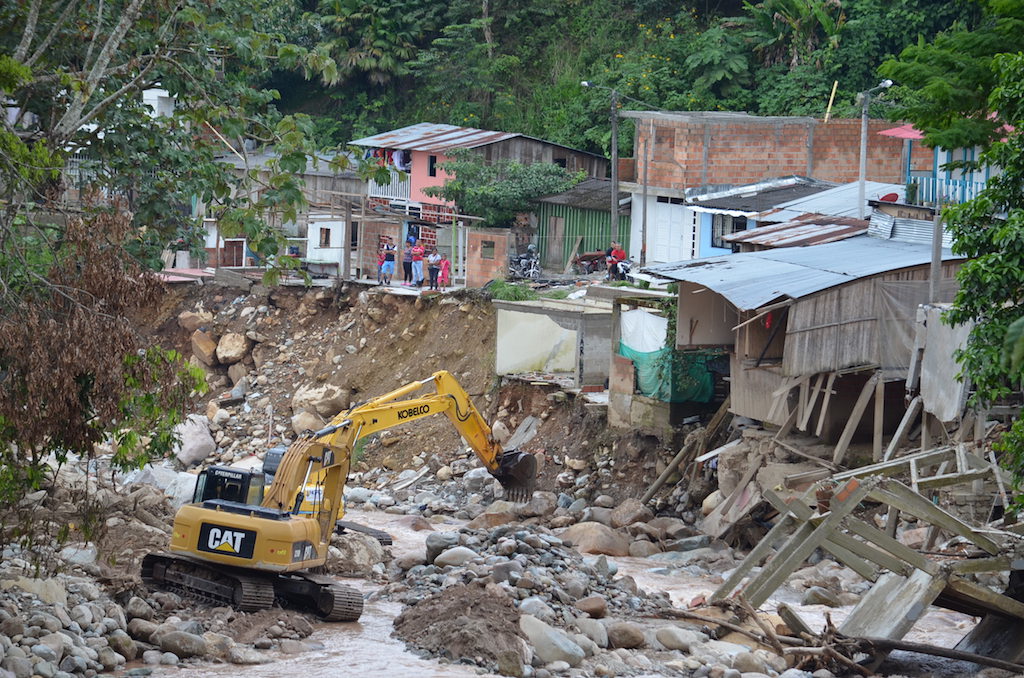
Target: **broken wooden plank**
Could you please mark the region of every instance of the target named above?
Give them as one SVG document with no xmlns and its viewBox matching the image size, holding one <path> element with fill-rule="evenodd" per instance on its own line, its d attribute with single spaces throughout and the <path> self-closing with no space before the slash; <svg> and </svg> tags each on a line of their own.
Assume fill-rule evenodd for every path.
<svg viewBox="0 0 1024 678">
<path fill-rule="evenodd" d="M 975 573 L 1004 571 L 1012 569 L 1021 569 L 1021 567 L 1014 567 L 1014 564 L 1008 556 L 997 556 L 990 558 L 973 558 L 947 564 L 946 567 L 952 572 L 958 574 L 971 574 Z M 1018 563 L 1018 565 L 1024 566 L 1024 563 Z"/>
<path fill-rule="evenodd" d="M 800 450 L 794 446 L 787 443 L 781 440 L 777 440 L 773 439 L 773 443 L 785 449 L 791 453 L 820 465 L 826 469 L 833 472 L 837 472 L 840 468 L 825 460 L 823 460 Z"/>
<path fill-rule="evenodd" d="M 853 533 L 892 555 L 901 561 L 909 564 L 917 569 L 924 571 L 932 575 L 937 575 L 941 570 L 939 565 L 894 538 L 863 521 L 855 519 L 851 519 L 844 524 Z"/>
<path fill-rule="evenodd" d="M 833 453 L 833 463 L 838 464 L 842 461 L 856 429 L 859 424 L 865 410 L 873 392 L 875 383 L 879 378 L 877 371 L 866 381 L 858 398 L 851 412 L 850 416 Z"/>
<path fill-rule="evenodd" d="M 815 435 L 819 437 L 821 436 L 830 400 L 833 393 L 833 388 L 837 373 L 833 372 L 828 375 L 828 379 L 825 387 L 823 399 L 816 428 Z"/>
<path fill-rule="evenodd" d="M 788 531 L 798 526 L 799 521 L 788 511 L 781 514 L 772 528 L 739 564 L 712 595 L 710 601 L 722 600 L 731 594 L 752 569 L 760 565 L 762 561 L 772 553 L 775 543 L 787 535 Z"/>
<path fill-rule="evenodd" d="M 798 429 L 806 432 L 815 406 L 819 397 L 824 389 L 824 383 L 827 376 L 823 373 L 817 376 L 809 398 L 799 419 L 797 425 Z"/>
<path fill-rule="evenodd" d="M 914 570 L 912 574 L 905 577 L 891 572 L 882 575 L 862 598 L 838 629 L 843 635 L 857 637 L 877 637 L 899 640 L 911 629 L 915 622 L 923 616 L 932 602 L 939 596 L 946 584 L 944 578 L 931 575 L 921 570 Z"/>
<path fill-rule="evenodd" d="M 898 426 L 890 443 L 882 457 L 883 461 L 887 461 L 891 459 L 902 444 L 905 442 L 911 427 L 916 418 L 918 411 L 922 406 L 923 402 L 922 398 L 919 394 L 911 400 L 905 413 Z"/>
<path fill-rule="evenodd" d="M 816 635 L 810 628 L 808 624 L 800 617 L 798 613 L 785 603 L 780 603 L 777 608 L 777 613 L 790 630 L 792 635 L 797 637 L 812 636 Z"/>
<path fill-rule="evenodd" d="M 960 595 L 967 597 L 993 612 L 997 612 L 1024 620 L 1024 604 L 1007 596 L 999 594 L 984 586 L 956 577 L 951 577 L 947 584 L 948 588 Z"/>
<path fill-rule="evenodd" d="M 873 461 L 880 461 L 882 457 L 883 449 L 884 395 L 884 391 L 885 383 L 879 371 L 878 378 L 875 383 L 874 398 L 873 445 Z"/>
<path fill-rule="evenodd" d="M 793 409 L 788 415 L 785 421 L 776 434 L 773 439 L 777 442 L 782 438 L 788 435 L 793 428 L 797 420 L 799 411 L 799 407 Z"/>
<path fill-rule="evenodd" d="M 792 489 L 830 477 L 831 473 L 827 468 L 821 468 L 790 475 L 785 477 L 783 481 L 783 486 L 788 489 Z"/>
<path fill-rule="evenodd" d="M 877 487 L 872 488 L 870 496 L 874 499 L 896 507 L 920 519 L 964 537 L 983 550 L 994 555 L 1000 551 L 999 545 L 958 518 L 936 506 L 901 483 L 892 479 L 886 479 Z"/>
<path fill-rule="evenodd" d="M 937 448 L 923 452 L 919 452 L 892 460 L 884 461 L 837 473 L 833 478 L 837 481 L 854 477 L 863 477 L 875 475 L 881 475 L 885 476 L 901 474 L 908 472 L 910 460 L 915 460 L 921 466 L 933 465 L 954 458 L 955 453 L 952 447 L 947 446 Z"/>
</svg>

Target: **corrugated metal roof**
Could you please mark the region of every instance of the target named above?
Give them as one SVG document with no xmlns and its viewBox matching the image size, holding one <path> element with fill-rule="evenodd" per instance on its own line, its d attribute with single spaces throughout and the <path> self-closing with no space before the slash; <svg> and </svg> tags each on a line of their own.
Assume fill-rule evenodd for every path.
<svg viewBox="0 0 1024 678">
<path fill-rule="evenodd" d="M 436 123 L 420 123 L 352 141 L 351 145 L 441 153 L 456 148 L 474 148 L 521 136 L 515 133 L 501 132 Z"/>
<path fill-rule="evenodd" d="M 772 210 L 766 210 L 757 216 L 758 221 L 780 222 L 793 220 L 806 213 L 816 213 L 832 216 L 859 217 L 859 182 L 851 182 L 802 198 L 779 204 Z M 904 185 L 869 181 L 865 181 L 865 200 L 876 200 L 882 196 L 891 193 L 896 193 L 901 201 L 905 191 Z M 865 204 L 865 214 L 868 208 Z"/>
<path fill-rule="evenodd" d="M 561 193 L 545 196 L 537 199 L 538 202 L 565 205 L 578 208 L 600 210 L 610 212 L 612 181 L 605 179 L 590 178 Z M 629 212 L 630 208 L 630 193 L 621 191 L 619 195 L 620 203 L 620 211 Z"/>
<path fill-rule="evenodd" d="M 818 214 L 806 214 L 794 220 L 777 224 L 773 224 L 723 236 L 724 240 L 734 243 L 754 244 L 766 247 L 798 247 L 822 244 L 845 239 L 865 233 L 868 229 L 868 221 L 846 217 L 835 217 Z"/>
<path fill-rule="evenodd" d="M 934 224 L 931 220 L 904 218 L 898 218 L 877 210 L 871 216 L 869 232 L 874 237 L 911 242 L 930 244 L 933 236 Z M 952 247 L 953 238 L 951 232 L 943 227 L 942 236 L 942 246 L 948 248 Z"/>
<path fill-rule="evenodd" d="M 690 282 L 704 286 L 720 294 L 740 310 L 752 310 L 783 298 L 797 299 L 838 285 L 885 272 L 930 263 L 930 245 L 884 240 L 863 235 L 836 242 L 808 247 L 788 247 L 651 266 L 642 270 L 667 279 Z M 964 258 L 944 248 L 941 255 L 944 261 Z"/>
<path fill-rule="evenodd" d="M 694 210 L 712 212 L 716 210 L 738 211 L 751 216 L 765 210 L 790 201 L 820 193 L 835 186 L 831 183 L 808 180 L 806 182 L 796 182 L 785 185 L 779 185 L 762 188 L 750 187 L 737 187 L 734 195 L 694 201 L 691 205 L 706 209 Z"/>
</svg>

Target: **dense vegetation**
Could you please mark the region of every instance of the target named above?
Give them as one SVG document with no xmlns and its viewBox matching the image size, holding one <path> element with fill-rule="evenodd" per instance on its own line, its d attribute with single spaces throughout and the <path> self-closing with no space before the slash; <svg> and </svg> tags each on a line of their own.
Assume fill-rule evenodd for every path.
<svg viewBox="0 0 1024 678">
<path fill-rule="evenodd" d="M 719 2 L 678 3 L 661 0 L 456 0 L 450 3 L 416 0 L 375 3 L 364 0 L 291 1 L 277 3 L 281 11 L 269 20 L 290 40 L 333 57 L 338 65 L 337 84 L 301 80 L 279 69 L 269 83 L 282 92 L 281 108 L 310 114 L 324 143 L 336 143 L 423 120 L 519 132 L 586 150 L 607 153 L 609 145 L 609 92 L 579 86 L 584 79 L 622 92 L 625 108 L 662 108 L 670 110 L 733 110 L 765 115 L 824 115 L 834 81 L 839 81 L 833 115 L 856 115 L 855 94 L 878 83 L 878 65 L 920 39 L 926 42 L 955 22 L 974 23 L 979 10 L 968 0 L 765 0 L 759 3 Z M 630 154 L 631 134 L 620 135 L 621 152 Z M 885 114 L 883 101 L 875 114 Z"/>
</svg>

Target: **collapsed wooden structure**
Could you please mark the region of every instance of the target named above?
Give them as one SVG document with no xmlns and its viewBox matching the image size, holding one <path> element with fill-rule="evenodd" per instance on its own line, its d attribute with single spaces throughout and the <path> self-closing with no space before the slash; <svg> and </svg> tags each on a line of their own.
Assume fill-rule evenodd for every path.
<svg viewBox="0 0 1024 678">
<path fill-rule="evenodd" d="M 712 595 L 712 602 L 739 596 L 753 607 L 761 606 L 818 547 L 874 584 L 837 629 L 841 637 L 900 641 L 932 604 L 981 618 L 981 622 L 961 640 L 956 649 L 1012 662 L 1024 659 L 1024 641 L 1018 639 L 1024 626 L 1024 603 L 1011 593 L 998 593 L 972 580 L 972 574 L 1010 571 L 1013 583 L 1016 571 L 1024 571 L 1024 537 L 1012 531 L 972 526 L 918 494 L 917 489 L 979 478 L 981 473 L 1002 476 L 1003 470 L 961 448 L 914 455 L 875 469 L 858 469 L 817 483 L 803 493 L 787 501 L 770 488 L 763 491 L 764 498 L 780 513 L 774 527 Z M 957 552 L 936 556 L 912 549 L 894 537 L 900 513 L 961 538 L 962 544 Z M 864 503 L 874 502 L 887 511 L 886 529 L 882 529 L 853 514 Z M 938 471 L 930 475 L 917 475 L 911 486 L 878 473 L 894 473 L 901 464 L 908 468 L 936 466 Z M 779 607 L 795 635 L 812 632 L 791 609 Z M 881 645 L 874 659 L 877 665 L 894 645 Z"/>
</svg>

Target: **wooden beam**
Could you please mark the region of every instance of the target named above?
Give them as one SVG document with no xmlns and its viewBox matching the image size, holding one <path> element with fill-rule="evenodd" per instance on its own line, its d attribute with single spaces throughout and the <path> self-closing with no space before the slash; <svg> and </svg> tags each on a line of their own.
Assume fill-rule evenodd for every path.
<svg viewBox="0 0 1024 678">
<path fill-rule="evenodd" d="M 876 371 L 866 382 L 850 414 L 849 418 L 833 454 L 833 463 L 840 464 L 845 454 L 874 390 L 874 386 L 879 377 Z"/>
<path fill-rule="evenodd" d="M 566 275 L 572 272 L 573 261 L 582 242 L 583 236 L 581 235 L 577 237 L 574 245 L 571 250 L 563 272 Z"/>
<path fill-rule="evenodd" d="M 828 375 L 828 379 L 825 387 L 824 396 L 822 403 L 816 428 L 815 435 L 819 437 L 821 436 L 830 400 L 833 393 L 833 387 L 837 374 L 833 372 Z"/>
<path fill-rule="evenodd" d="M 817 401 L 823 390 L 826 375 L 822 372 L 816 379 L 808 401 L 797 424 L 798 429 L 806 432 L 812 413 Z"/>
<path fill-rule="evenodd" d="M 891 459 L 900 446 L 904 443 L 919 410 L 922 406 L 922 398 L 919 394 L 911 400 L 904 415 L 899 424 L 890 443 L 882 457 L 883 461 L 887 461 Z"/>
<path fill-rule="evenodd" d="M 809 636 L 816 636 L 806 622 L 800 617 L 798 613 L 785 603 L 780 603 L 777 607 L 777 612 L 791 632 L 792 636 L 801 637 L 805 634 Z"/>
<path fill-rule="evenodd" d="M 957 593 L 979 601 L 985 606 L 996 612 L 1019 618 L 1024 620 L 1024 603 L 999 594 L 984 586 L 957 577 L 953 577 L 948 581 L 947 586 Z"/>
<path fill-rule="evenodd" d="M 781 514 L 772 528 L 739 564 L 712 595 L 710 599 L 712 602 L 723 599 L 732 594 L 743 579 L 753 569 L 761 564 L 772 552 L 776 542 L 786 536 L 787 532 L 797 526 L 799 522 L 789 511 Z"/>
<path fill-rule="evenodd" d="M 873 462 L 881 461 L 883 449 L 884 399 L 885 383 L 880 371 L 878 373 L 878 377 L 875 384 L 874 399 L 874 415 L 873 446 Z"/>
</svg>

